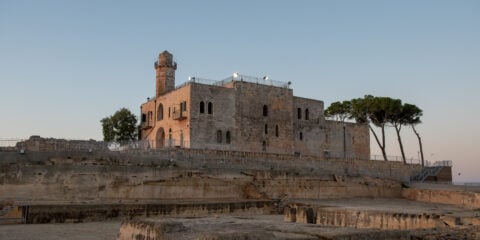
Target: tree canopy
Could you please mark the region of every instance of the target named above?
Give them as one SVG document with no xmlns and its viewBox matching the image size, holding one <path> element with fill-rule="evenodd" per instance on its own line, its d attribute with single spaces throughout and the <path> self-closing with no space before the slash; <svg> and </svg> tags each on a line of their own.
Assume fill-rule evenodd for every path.
<svg viewBox="0 0 480 240">
<path fill-rule="evenodd" d="M 117 111 L 112 115 L 108 117 L 103 118 L 100 122 L 101 122 L 103 131 L 104 141 L 118 141 L 116 142 L 128 141 L 137 139 L 137 117 L 133 114 L 129 110 L 125 108 L 121 108 L 121 109 Z"/>
<path fill-rule="evenodd" d="M 403 105 L 401 100 L 388 97 L 378 97 L 370 95 L 367 95 L 362 98 L 356 98 L 349 101 L 337 102 L 332 103 L 325 111 L 325 115 L 343 122 L 347 119 L 353 119 L 358 123 L 368 124 L 371 131 L 374 136 L 376 141 L 382 152 L 383 158 L 387 161 L 385 134 L 385 128 L 391 126 L 395 128 L 403 160 L 406 163 L 402 140 L 400 135 L 401 127 L 409 124 L 419 139 L 420 149 L 422 153 L 422 165 L 423 163 L 423 151 L 420 137 L 414 126 L 421 123 L 420 118 L 422 115 L 422 110 L 415 105 L 406 103 Z M 372 125 L 381 129 L 381 139 L 374 130 Z"/>
<path fill-rule="evenodd" d="M 340 102 L 334 102 L 325 110 L 325 114 L 327 117 L 331 117 L 342 122 L 345 122 L 345 120 L 351 117 L 351 102 L 349 101 L 344 101 Z"/>
</svg>

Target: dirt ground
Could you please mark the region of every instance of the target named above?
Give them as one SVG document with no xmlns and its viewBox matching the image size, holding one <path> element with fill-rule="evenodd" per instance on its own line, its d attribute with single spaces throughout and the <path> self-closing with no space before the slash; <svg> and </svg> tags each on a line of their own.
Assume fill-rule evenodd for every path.
<svg viewBox="0 0 480 240">
<path fill-rule="evenodd" d="M 0 240 L 79 240 L 115 240 L 117 237 L 121 223 L 120 221 L 110 221 L 108 222 L 71 223 L 57 224 L 30 224 L 0 225 Z"/>
</svg>

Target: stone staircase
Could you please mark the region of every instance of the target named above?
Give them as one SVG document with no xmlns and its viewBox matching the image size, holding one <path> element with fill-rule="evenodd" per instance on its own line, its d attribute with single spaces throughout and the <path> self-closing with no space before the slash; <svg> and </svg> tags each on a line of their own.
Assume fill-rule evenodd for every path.
<svg viewBox="0 0 480 240">
<path fill-rule="evenodd" d="M 434 166 L 430 167 L 426 167 L 422 168 L 422 171 L 416 175 L 412 176 L 410 179 L 411 182 L 423 182 L 430 176 L 437 176 L 444 166 Z"/>
</svg>

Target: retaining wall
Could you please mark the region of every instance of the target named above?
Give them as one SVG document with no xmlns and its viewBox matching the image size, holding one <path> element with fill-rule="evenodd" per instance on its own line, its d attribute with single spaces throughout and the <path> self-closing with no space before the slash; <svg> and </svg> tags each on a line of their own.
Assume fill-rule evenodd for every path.
<svg viewBox="0 0 480 240">
<path fill-rule="evenodd" d="M 478 192 L 461 191 L 451 190 L 428 189 L 416 188 L 406 188 L 402 190 L 402 197 L 411 200 L 424 202 L 435 203 L 451 204 L 468 208 L 476 209 L 480 209 L 480 193 Z"/>
</svg>

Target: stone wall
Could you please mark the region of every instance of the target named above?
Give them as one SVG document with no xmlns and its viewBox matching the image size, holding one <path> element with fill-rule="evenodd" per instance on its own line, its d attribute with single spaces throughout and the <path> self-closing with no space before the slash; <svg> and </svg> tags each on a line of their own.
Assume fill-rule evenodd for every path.
<svg viewBox="0 0 480 240">
<path fill-rule="evenodd" d="M 163 203 L 159 200 L 154 203 L 142 203 L 138 204 L 134 203 L 124 204 L 66 204 L 32 205 L 28 207 L 27 223 L 56 223 L 79 222 L 102 221 L 116 219 L 131 219 L 141 217 L 168 216 L 181 217 L 197 217 L 213 215 L 240 214 L 270 214 L 273 209 L 273 202 L 269 201 L 259 201 L 203 202 L 191 202 Z"/>
<path fill-rule="evenodd" d="M 109 202 L 157 199 L 200 199 L 299 198 L 384 197 L 399 197 L 401 187 L 399 181 L 420 168 L 415 165 L 408 165 L 370 161 L 349 161 L 298 159 L 294 161 L 287 159 L 274 159 L 262 158 L 270 155 L 223 155 L 213 150 L 208 155 L 197 155 L 185 150 L 168 152 L 144 153 L 124 153 L 46 152 L 28 152 L 23 155 L 16 153 L 0 153 L 0 195 L 3 200 L 16 200 L 76 203 L 81 202 Z"/>
<path fill-rule="evenodd" d="M 57 151 L 103 151 L 107 149 L 107 145 L 103 142 L 99 142 L 94 140 L 71 140 L 51 138 L 43 138 L 39 136 L 32 136 L 27 140 L 16 143 L 15 151 L 34 151 L 38 152 Z"/>
<path fill-rule="evenodd" d="M 400 230 L 421 229 L 441 227 L 445 227 L 445 222 L 455 222 L 455 218 L 443 217 L 436 214 L 417 214 L 398 212 L 384 211 L 352 210 L 343 208 L 323 207 L 299 206 L 294 207 L 289 207 L 285 208 L 285 220 L 290 222 L 318 224 L 325 226 L 347 227 L 362 228 L 375 228 L 393 230 Z"/>
<path fill-rule="evenodd" d="M 167 146 L 184 146 L 184 144 L 190 142 L 190 117 L 189 113 L 191 90 L 191 85 L 187 85 L 173 91 L 167 93 L 149 101 L 141 106 L 141 113 L 146 116 L 146 121 L 141 123 L 142 130 L 141 134 L 142 138 L 148 140 L 153 148 L 161 148 Z M 187 102 L 187 110 L 180 113 L 181 107 L 180 106 L 182 102 Z M 182 114 L 182 118 L 173 119 L 175 114 Z"/>
<path fill-rule="evenodd" d="M 416 201 L 434 203 L 451 204 L 461 206 L 468 208 L 476 209 L 480 208 L 480 192 L 474 192 L 454 190 L 427 189 L 417 188 L 407 188 L 402 190 L 402 197 L 407 199 Z"/>
<path fill-rule="evenodd" d="M 196 83 L 191 83 L 191 92 L 189 128 L 191 133 L 190 141 L 190 147 L 200 149 L 229 149 L 233 146 L 239 144 L 235 124 L 235 111 L 236 113 L 235 93 L 234 89 L 225 87 L 208 85 Z M 201 101 L 204 105 L 203 113 L 201 113 L 200 108 Z M 230 143 L 227 143 L 227 131 L 230 135 Z M 212 105 L 211 113 L 209 113 L 208 104 Z"/>
<path fill-rule="evenodd" d="M 235 141 L 237 150 L 242 151 L 282 153 L 293 154 L 292 117 L 292 99 L 293 93 L 291 89 L 258 84 L 245 82 L 234 82 L 236 105 L 236 112 L 235 116 L 236 124 L 235 132 L 237 137 Z M 266 108 L 266 114 L 264 114 L 264 105 Z M 276 130 L 278 125 L 278 135 Z"/>
</svg>

